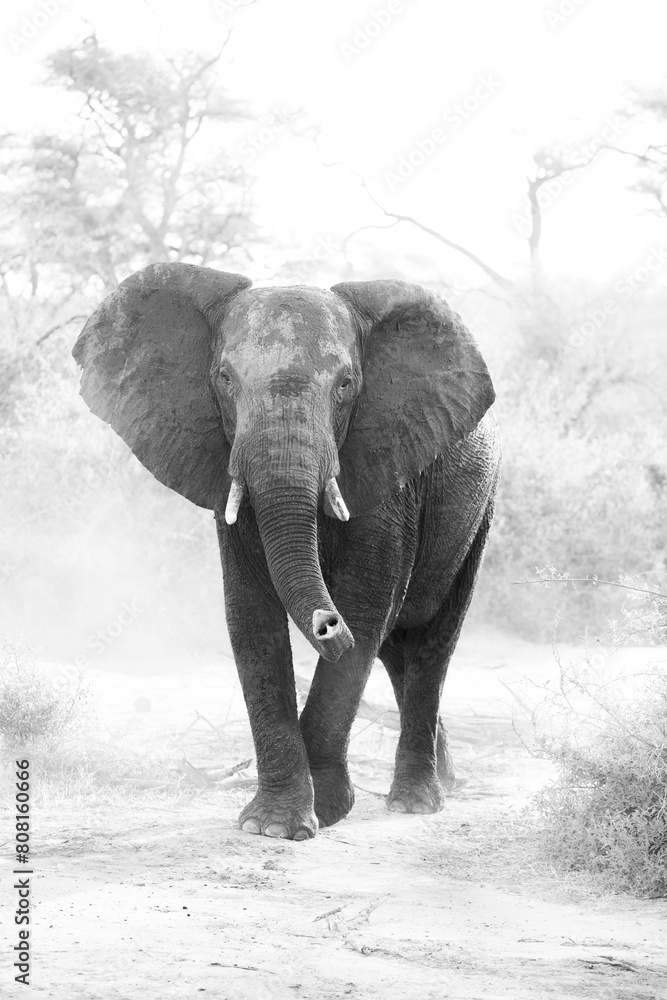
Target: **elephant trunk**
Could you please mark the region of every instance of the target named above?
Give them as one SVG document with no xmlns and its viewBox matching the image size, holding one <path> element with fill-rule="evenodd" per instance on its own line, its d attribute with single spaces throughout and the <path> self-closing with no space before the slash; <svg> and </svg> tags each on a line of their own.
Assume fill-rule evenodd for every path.
<svg viewBox="0 0 667 1000">
<path fill-rule="evenodd" d="M 354 645 L 354 639 L 334 604 L 323 581 L 318 552 L 317 514 L 319 495 L 319 483 L 314 477 L 311 483 L 276 485 L 257 491 L 250 487 L 250 495 L 261 537 L 272 582 L 286 610 L 309 641 L 324 659 L 334 661 Z"/>
</svg>

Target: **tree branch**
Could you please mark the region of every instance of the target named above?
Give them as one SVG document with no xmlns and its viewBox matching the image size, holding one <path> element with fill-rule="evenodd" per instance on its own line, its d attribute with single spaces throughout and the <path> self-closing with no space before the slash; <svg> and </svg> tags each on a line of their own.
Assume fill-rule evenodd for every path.
<svg viewBox="0 0 667 1000">
<path fill-rule="evenodd" d="M 85 320 L 88 318 L 88 314 L 75 314 L 64 321 L 50 328 L 35 341 L 35 347 L 41 344 L 54 333 L 62 329 L 75 321 Z"/>
<path fill-rule="evenodd" d="M 408 223 L 423 231 L 449 248 L 461 254 L 474 263 L 491 279 L 505 290 L 513 289 L 513 283 L 485 262 L 479 256 L 462 245 L 444 236 L 439 232 L 421 222 L 413 217 L 391 211 L 379 202 L 371 192 L 364 178 L 346 164 L 339 161 L 330 163 L 323 163 L 325 167 L 338 166 L 343 166 L 355 176 L 371 201 L 386 217 L 392 219 L 397 223 Z"/>
<path fill-rule="evenodd" d="M 667 600 L 667 594 L 647 589 L 633 587 L 617 582 L 600 579 L 594 576 L 587 576 L 583 578 L 574 578 L 568 577 L 556 578 L 552 577 L 544 579 L 526 579 L 513 581 L 513 585 L 532 584 L 563 583 L 584 583 L 603 584 L 634 592 L 656 597 L 660 599 Z"/>
<path fill-rule="evenodd" d="M 554 162 L 554 156 L 545 150 L 536 152 L 537 172 L 534 178 L 527 178 L 528 188 L 528 196 L 531 214 L 531 227 L 527 238 L 531 264 L 536 270 L 539 263 L 539 251 L 542 234 L 542 211 L 539 201 L 539 190 L 544 184 L 561 176 L 566 173 L 588 167 L 601 150 L 610 147 L 603 146 L 597 148 L 588 159 L 581 163 L 571 164 L 561 161 L 561 166 L 556 166 Z"/>
</svg>

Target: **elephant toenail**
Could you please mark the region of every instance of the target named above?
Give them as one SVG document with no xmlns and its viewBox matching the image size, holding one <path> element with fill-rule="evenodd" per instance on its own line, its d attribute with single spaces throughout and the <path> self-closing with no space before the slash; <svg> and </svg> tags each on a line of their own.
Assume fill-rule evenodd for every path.
<svg viewBox="0 0 667 1000">
<path fill-rule="evenodd" d="M 288 838 L 289 835 L 287 827 L 281 823 L 269 823 L 264 831 L 266 836 L 274 838 Z"/>
<path fill-rule="evenodd" d="M 388 807 L 390 811 L 405 813 L 408 811 L 405 803 L 401 799 L 396 799 L 389 803 Z"/>
<path fill-rule="evenodd" d="M 295 834 L 293 839 L 299 841 L 303 840 L 312 839 L 314 835 L 314 833 L 306 828 L 300 828 Z"/>
<path fill-rule="evenodd" d="M 249 818 L 243 823 L 242 828 L 243 831 L 252 834 L 260 834 L 262 829 L 258 820 L 253 818 Z"/>
</svg>

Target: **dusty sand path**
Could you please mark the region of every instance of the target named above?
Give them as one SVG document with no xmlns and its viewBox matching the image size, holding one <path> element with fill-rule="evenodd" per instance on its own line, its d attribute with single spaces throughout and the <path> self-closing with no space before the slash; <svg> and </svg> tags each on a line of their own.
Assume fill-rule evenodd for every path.
<svg viewBox="0 0 667 1000">
<path fill-rule="evenodd" d="M 247 788 L 203 791 L 171 801 L 154 795 L 128 797 L 124 806 L 102 799 L 72 809 L 42 810 L 40 831 L 35 832 L 35 919 L 32 988 L 36 995 L 61 1000 L 151 1000 L 159 998 L 332 998 L 529 998 L 550 997 L 655 1000 L 667 996 L 667 901 L 599 900 L 545 870 L 516 816 L 529 793 L 547 776 L 544 765 L 529 758 L 512 728 L 510 688 L 529 660 L 535 677 L 550 669 L 548 655 L 525 646 L 509 659 L 496 643 L 492 650 L 467 643 L 448 682 L 447 710 L 462 784 L 437 817 L 402 816 L 387 812 L 379 793 L 388 790 L 395 732 L 358 719 L 351 747 L 358 801 L 348 819 L 300 844 L 249 837 L 234 828 L 237 811 L 253 792 Z M 228 744 L 214 749 L 234 764 L 250 748 L 240 706 L 231 697 L 234 675 L 218 668 L 146 677 L 110 674 L 99 680 L 109 718 L 124 718 L 138 740 L 180 730 L 196 708 L 217 723 L 227 717 Z M 369 683 L 368 698 L 374 705 L 391 704 L 386 678 L 379 670 Z M 188 759 L 197 765 L 207 738 L 205 723 L 189 731 Z M 0 996 L 24 995 L 12 982 L 6 960 Z M 137 696 L 151 697 L 153 711 L 138 719 L 132 705 Z"/>
</svg>

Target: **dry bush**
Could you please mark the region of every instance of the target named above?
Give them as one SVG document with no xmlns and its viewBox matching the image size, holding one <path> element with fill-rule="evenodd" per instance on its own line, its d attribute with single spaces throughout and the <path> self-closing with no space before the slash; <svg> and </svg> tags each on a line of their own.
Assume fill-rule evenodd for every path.
<svg viewBox="0 0 667 1000">
<path fill-rule="evenodd" d="M 608 579 L 641 575 L 648 587 L 667 571 L 667 466 L 664 461 L 664 431 L 648 419 L 616 427 L 611 421 L 589 423 L 573 420 L 577 409 L 576 390 L 561 376 L 550 373 L 546 365 L 536 365 L 531 375 L 519 370 L 514 381 L 508 376 L 498 382 L 499 416 L 503 446 L 503 465 L 497 508 L 472 613 L 477 621 L 501 625 L 528 639 L 548 642 L 555 614 L 561 615 L 559 634 L 562 640 L 573 641 L 586 631 L 602 636 L 610 619 L 619 615 L 624 596 L 614 589 L 513 587 L 513 582 L 533 577 L 536 571 L 549 566 L 567 566 L 573 578 L 595 574 Z"/>
<path fill-rule="evenodd" d="M 97 793 L 103 788 L 123 786 L 126 790 L 176 786 L 182 783 L 181 777 L 177 776 L 164 752 L 139 754 L 125 746 L 98 722 L 92 691 L 81 672 L 73 669 L 61 669 L 56 674 L 40 666 L 30 645 L 24 639 L 10 640 L 0 638 L 0 735 L 4 758 L 27 757 L 31 763 L 31 774 L 43 786 L 66 788 L 71 793 Z"/>
<path fill-rule="evenodd" d="M 3 638 L 0 642 L 0 735 L 7 751 L 13 754 L 29 749 L 43 749 L 50 750 L 67 739 L 68 730 L 76 726 L 86 725 L 91 715 L 90 691 L 78 672 L 66 673 L 51 679 L 37 667 L 35 654 L 23 639 L 12 641 Z"/>
<path fill-rule="evenodd" d="M 635 673 L 619 672 L 611 658 L 588 654 L 583 664 L 565 666 L 560 660 L 560 689 L 550 693 L 535 714 L 538 752 L 557 766 L 558 778 L 540 792 L 535 803 L 544 832 L 547 851 L 553 860 L 569 869 L 595 873 L 607 890 L 629 892 L 639 897 L 667 896 L 667 676 L 664 663 Z M 644 598 L 644 608 L 627 613 L 624 621 L 613 623 L 612 633 L 616 639 L 637 639 L 641 621 L 653 633 L 659 620 L 663 643 L 667 624 L 667 601 L 657 598 Z"/>
</svg>

